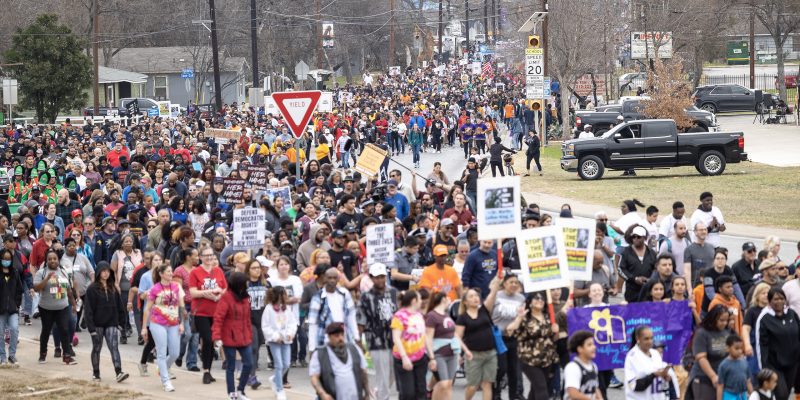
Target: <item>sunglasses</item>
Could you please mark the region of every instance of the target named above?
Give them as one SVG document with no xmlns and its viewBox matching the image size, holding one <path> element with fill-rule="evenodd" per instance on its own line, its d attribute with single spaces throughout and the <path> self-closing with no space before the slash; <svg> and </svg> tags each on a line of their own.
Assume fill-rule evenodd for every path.
<svg viewBox="0 0 800 400">
<path fill-rule="evenodd" d="M 634 239 L 641 239 L 644 237 L 642 236 L 636 235 L 632 235 L 631 238 Z"/>
<path fill-rule="evenodd" d="M 609 220 L 607 219 L 597 219 L 597 221 L 602 222 L 606 222 Z"/>
</svg>

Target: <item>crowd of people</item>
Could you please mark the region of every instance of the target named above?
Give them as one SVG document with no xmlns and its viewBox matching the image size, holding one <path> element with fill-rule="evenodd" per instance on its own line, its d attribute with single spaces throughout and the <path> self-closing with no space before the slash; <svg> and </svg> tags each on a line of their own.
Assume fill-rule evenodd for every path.
<svg viewBox="0 0 800 400">
<path fill-rule="evenodd" d="M 458 70 L 441 73 L 431 68 L 382 77 L 365 86 L 336 88 L 337 110 L 317 115 L 308 131 L 296 140 L 279 116 L 232 104 L 206 120 L 190 106 L 187 115 L 174 119 L 143 118 L 130 126 L 111 121 L 55 126 L 32 125 L 0 128 L 0 163 L 13 173 L 7 201 L 0 199 L 0 262 L 0 331 L 7 332 L 7 345 L 0 350 L 0 364 L 15 367 L 19 325 L 40 324 L 38 363 L 53 361 L 91 370 L 94 381 L 101 381 L 100 357 L 104 344 L 110 350 L 116 382 L 148 377 L 151 363 L 166 393 L 175 391 L 173 367 L 196 371 L 202 384 L 214 384 L 213 363 L 223 362 L 228 398 L 246 400 L 270 372 L 269 384 L 277 399 L 286 399 L 291 368 L 306 368 L 319 399 L 388 399 L 396 391 L 401 399 L 451 399 L 456 378 L 466 379 L 465 398 L 510 399 L 606 399 L 608 388 L 623 387 L 629 399 L 676 399 L 690 392 L 699 400 L 721 391 L 738 395 L 756 388 L 785 400 L 792 387 L 798 388 L 800 286 L 794 277 L 797 261 L 779 259 L 780 239 L 768 237 L 759 255 L 755 243 L 745 243 L 740 260 L 728 267 L 729 250 L 719 247 L 726 220 L 707 192 L 689 218 L 678 201 L 657 225 L 659 210 L 651 205 L 642 217 L 637 199 L 622 202 L 622 217 L 612 223 L 602 211 L 596 215 L 595 263 L 591 281 L 575 282 L 573 290 L 525 293 L 520 282 L 519 254 L 513 238 L 504 241 L 501 269 L 494 241 L 477 240 L 476 194 L 482 159 L 491 163 L 493 176 L 503 154 L 528 144 L 527 164 L 538 160 L 537 116 L 523 100 L 506 96 L 525 84 L 518 71 L 461 81 Z M 686 366 L 665 366 L 648 327 L 637 328 L 621 382 L 612 371 L 598 371 L 592 360 L 597 352 L 591 332 L 567 333 L 566 313 L 573 307 L 602 307 L 620 293 L 626 302 L 686 300 L 697 326 Z M 409 146 L 418 167 L 422 152 L 440 153 L 442 146 L 463 146 L 467 165 L 460 177 L 448 177 L 438 163 L 425 179 L 403 180 L 403 171 L 383 166 L 384 173 L 366 177 L 351 168 L 367 143 L 374 143 L 396 156 Z M 268 165 L 268 188 L 290 187 L 290 198 L 272 197 L 257 188 L 245 187 L 239 203 L 227 203 L 211 189 L 219 178 L 238 177 L 249 164 Z M 262 208 L 267 218 L 263 246 L 247 251 L 233 250 L 233 210 L 246 207 Z M 393 264 L 366 263 L 366 230 L 375 224 L 392 224 L 395 255 Z M 569 204 L 555 217 L 523 201 L 523 229 L 546 226 L 573 215 Z M 122 369 L 120 346 L 142 346 L 136 378 Z M 83 330 L 91 336 L 90 361 L 79 360 L 74 349 Z M 241 132 L 238 139 L 229 142 L 205 136 L 207 127 Z M 512 150 L 501 145 L 500 124 L 506 124 L 512 138 Z M 747 363 L 746 384 L 742 390 L 740 363 Z M 559 116 L 543 113 L 548 123 Z M 555 313 L 549 316 L 548 297 Z"/>
</svg>

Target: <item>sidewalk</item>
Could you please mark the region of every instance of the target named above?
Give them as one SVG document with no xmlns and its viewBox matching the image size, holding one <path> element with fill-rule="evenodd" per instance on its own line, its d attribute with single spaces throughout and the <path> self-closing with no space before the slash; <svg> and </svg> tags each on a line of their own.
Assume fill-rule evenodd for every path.
<svg viewBox="0 0 800 400">
<path fill-rule="evenodd" d="M 534 192 L 522 192 L 528 204 L 535 203 L 539 205 L 541 209 L 549 211 L 558 214 L 563 204 L 569 203 L 573 211 L 573 216 L 589 218 L 593 219 L 596 211 L 604 210 L 611 220 L 615 220 L 622 215 L 619 208 L 610 207 L 587 203 L 576 200 L 544 193 Z M 796 242 L 800 241 L 800 231 L 785 229 L 762 227 L 740 224 L 730 223 L 726 223 L 727 229 L 723 234 L 727 236 L 737 236 L 749 238 L 764 238 L 770 235 L 775 235 L 781 238 L 782 241 Z M 661 215 L 671 212 L 671 210 L 662 210 Z M 687 219 L 690 215 L 690 211 L 687 209 Z"/>
</svg>

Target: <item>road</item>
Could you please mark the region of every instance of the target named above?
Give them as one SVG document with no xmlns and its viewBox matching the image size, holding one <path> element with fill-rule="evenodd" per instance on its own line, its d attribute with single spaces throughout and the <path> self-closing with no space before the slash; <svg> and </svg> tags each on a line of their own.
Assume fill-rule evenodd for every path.
<svg viewBox="0 0 800 400">
<path fill-rule="evenodd" d="M 745 133 L 745 148 L 751 161 L 781 167 L 800 166 L 800 159 L 797 155 L 800 151 L 800 143 L 797 139 L 797 134 L 800 130 L 795 123 L 796 115 L 788 116 L 787 120 L 788 124 L 762 124 L 755 121 L 755 114 L 741 115 L 724 115 L 718 115 L 718 122 L 723 131 L 740 131 Z"/>
</svg>

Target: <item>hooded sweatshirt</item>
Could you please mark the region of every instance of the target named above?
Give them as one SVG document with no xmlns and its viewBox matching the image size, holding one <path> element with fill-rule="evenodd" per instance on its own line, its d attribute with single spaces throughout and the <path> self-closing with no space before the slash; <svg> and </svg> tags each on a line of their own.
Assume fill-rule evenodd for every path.
<svg viewBox="0 0 800 400">
<path fill-rule="evenodd" d="M 496 251 L 492 250 L 485 252 L 478 247 L 471 251 L 467 257 L 462 274 L 462 284 L 464 288 L 479 288 L 480 290 L 482 299 L 485 299 L 489 292 L 489 284 L 497 273 L 497 256 Z"/>
<path fill-rule="evenodd" d="M 723 305 L 731 313 L 735 323 L 734 326 L 734 330 L 738 336 L 742 334 L 743 315 L 741 305 L 735 296 L 731 296 L 730 299 L 725 299 L 722 294 L 716 293 L 714 298 L 711 301 L 708 309 L 710 310 L 719 305 Z"/>
<path fill-rule="evenodd" d="M 756 323 L 756 343 L 755 347 L 760 368 L 785 369 L 795 365 L 800 355 L 800 321 L 797 314 L 786 306 L 781 316 L 777 316 L 771 307 L 764 307 Z"/>
<path fill-rule="evenodd" d="M 116 290 L 114 285 L 115 279 L 114 271 L 106 264 L 102 263 L 96 273 L 97 279 L 87 290 L 84 305 L 84 320 L 90 333 L 94 333 L 97 327 L 107 328 L 120 326 L 127 316 L 127 312 L 122 301 L 120 293 Z M 107 269 L 111 272 L 108 281 L 110 283 L 109 290 L 103 290 L 98 281 L 99 281 L 101 272 Z"/>
<path fill-rule="evenodd" d="M 297 253 L 297 268 L 301 271 L 310 265 L 310 257 L 313 251 L 319 248 L 328 251 L 331 247 L 327 241 L 317 241 L 316 239 L 318 231 L 324 226 L 321 224 L 317 224 L 310 227 L 309 238 L 299 246 Z"/>
</svg>

